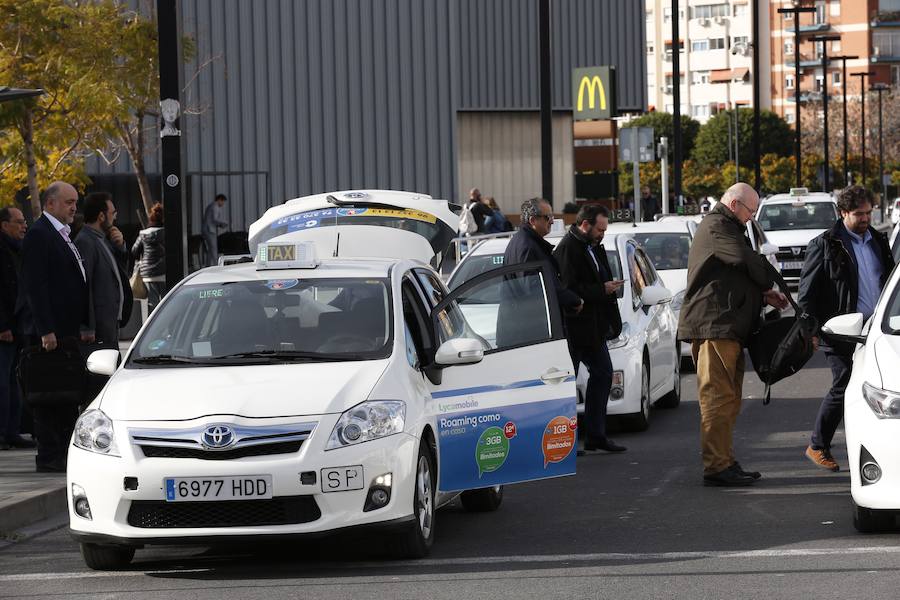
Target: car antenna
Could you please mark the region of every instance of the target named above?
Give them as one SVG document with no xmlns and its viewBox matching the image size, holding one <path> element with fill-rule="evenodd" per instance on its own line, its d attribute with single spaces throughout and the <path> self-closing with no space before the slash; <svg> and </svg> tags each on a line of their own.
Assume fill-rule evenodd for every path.
<svg viewBox="0 0 900 600">
<path fill-rule="evenodd" d="M 340 233 L 338 230 L 336 238 L 336 243 L 333 255 L 333 257 L 338 257 L 339 253 Z"/>
</svg>

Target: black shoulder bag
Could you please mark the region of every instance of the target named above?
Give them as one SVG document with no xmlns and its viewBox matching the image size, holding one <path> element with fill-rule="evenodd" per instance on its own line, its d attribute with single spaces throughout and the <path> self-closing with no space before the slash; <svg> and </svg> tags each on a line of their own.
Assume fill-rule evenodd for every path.
<svg viewBox="0 0 900 600">
<path fill-rule="evenodd" d="M 816 318 L 804 312 L 792 297 L 781 274 L 774 270 L 776 282 L 787 297 L 794 309 L 794 315 L 769 321 L 762 319 L 756 331 L 751 335 L 748 345 L 748 351 L 756 373 L 765 385 L 764 406 L 770 403 L 770 389 L 773 384 L 799 371 L 813 355 L 814 351 L 812 340 L 818 333 L 818 323 Z"/>
</svg>

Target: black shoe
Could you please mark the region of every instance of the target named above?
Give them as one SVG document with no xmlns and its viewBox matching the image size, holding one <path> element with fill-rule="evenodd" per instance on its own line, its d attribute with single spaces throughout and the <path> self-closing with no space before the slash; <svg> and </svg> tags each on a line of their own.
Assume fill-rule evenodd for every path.
<svg viewBox="0 0 900 600">
<path fill-rule="evenodd" d="M 746 471 L 742 469 L 739 463 L 736 460 L 731 466 L 732 469 L 743 475 L 748 476 L 756 480 L 761 479 L 761 473 L 757 471 Z"/>
<path fill-rule="evenodd" d="M 731 466 L 717 473 L 704 475 L 703 480 L 704 485 L 709 486 L 738 487 L 753 485 L 756 480 L 749 475 L 742 474 Z"/>
<path fill-rule="evenodd" d="M 617 444 L 611 440 L 607 439 L 603 440 L 589 440 L 585 442 L 585 450 L 588 451 L 603 450 L 609 452 L 623 452 L 627 450 L 627 448 Z"/>
<path fill-rule="evenodd" d="M 35 448 L 36 446 L 35 442 L 31 440 L 23 438 L 19 435 L 16 435 L 6 439 L 6 443 L 13 448 L 26 449 Z"/>
</svg>

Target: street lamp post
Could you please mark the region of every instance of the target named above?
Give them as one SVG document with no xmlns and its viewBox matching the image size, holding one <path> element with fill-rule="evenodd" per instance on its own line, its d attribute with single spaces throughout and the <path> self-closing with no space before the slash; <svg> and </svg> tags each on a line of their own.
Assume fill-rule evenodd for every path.
<svg viewBox="0 0 900 600">
<path fill-rule="evenodd" d="M 885 203 L 884 176 L 883 149 L 883 131 L 882 108 L 882 94 L 890 88 L 884 84 L 875 84 L 869 90 L 878 93 L 878 111 L 879 133 L 879 169 L 878 188 L 881 193 L 881 205 L 882 215 L 885 215 Z"/>
<path fill-rule="evenodd" d="M 751 0 L 752 34 L 752 44 L 753 58 L 752 62 L 753 74 L 753 151 L 754 173 L 754 187 L 757 193 L 761 193 L 761 162 L 760 117 L 760 97 L 761 93 L 760 86 L 760 51 L 759 0 Z"/>
<path fill-rule="evenodd" d="M 785 14 L 789 13 L 793 15 L 794 27 L 795 82 L 795 169 L 796 187 L 801 187 L 801 137 L 800 114 L 800 33 L 799 15 L 803 13 L 814 13 L 816 9 L 813 7 L 804 7 L 795 5 L 788 8 L 778 8 L 777 12 L 781 14 Z"/>
<path fill-rule="evenodd" d="M 862 169 L 862 186 L 865 188 L 867 184 L 866 167 L 865 134 L 866 130 L 865 121 L 865 78 L 874 74 L 873 72 L 863 72 L 859 73 L 854 73 L 850 76 L 859 77 L 860 79 L 861 93 L 861 122 L 860 137 L 861 147 Z"/>
<path fill-rule="evenodd" d="M 682 205 L 681 197 L 682 191 L 682 158 L 683 146 L 681 122 L 680 75 L 680 56 L 681 46 L 679 35 L 680 18 L 679 13 L 679 0 L 671 0 L 672 16 L 673 74 L 673 172 L 674 202 L 676 207 Z"/>
<path fill-rule="evenodd" d="M 830 177 L 829 146 L 828 100 L 828 89 L 827 66 L 828 62 L 827 49 L 827 43 L 831 41 L 838 41 L 842 38 L 838 35 L 828 35 L 824 36 L 815 36 L 811 39 L 815 42 L 822 42 L 822 76 L 823 86 L 822 90 L 823 104 L 824 130 L 824 192 L 831 192 Z"/>
<path fill-rule="evenodd" d="M 844 186 L 848 185 L 849 178 L 848 161 L 848 126 L 847 103 L 847 88 L 848 84 L 847 75 L 847 60 L 854 60 L 860 58 L 857 56 L 842 55 L 833 57 L 830 60 L 840 60 L 842 63 L 842 87 L 843 105 L 842 109 L 843 115 L 843 176 Z"/>
</svg>

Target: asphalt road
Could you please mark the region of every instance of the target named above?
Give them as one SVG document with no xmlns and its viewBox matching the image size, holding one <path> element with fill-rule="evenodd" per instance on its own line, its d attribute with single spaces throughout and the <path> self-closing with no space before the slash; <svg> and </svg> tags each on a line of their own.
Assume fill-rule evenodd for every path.
<svg viewBox="0 0 900 600">
<path fill-rule="evenodd" d="M 695 379 L 691 373 L 683 376 L 684 400 L 678 409 L 653 411 L 650 431 L 639 434 L 616 433 L 615 439 L 630 449 L 623 455 L 592 454 L 579 460 L 576 477 L 509 487 L 498 513 L 468 514 L 455 504 L 438 513 L 436 546 L 429 560 L 398 562 L 383 557 L 383 542 L 361 539 L 220 548 L 154 548 L 138 551 L 131 570 L 117 573 L 91 572 L 84 567 L 78 549 L 61 528 L 0 550 L 0 598 L 189 598 L 193 600 L 237 598 L 499 598 L 897 598 L 900 579 L 900 537 L 895 533 L 862 536 L 854 531 L 850 509 L 849 475 L 818 470 L 802 456 L 818 404 L 831 376 L 818 356 L 805 371 L 775 387 L 771 406 L 761 405 L 762 384 L 748 374 L 735 444 L 742 464 L 764 472 L 756 487 L 739 489 L 707 488 L 701 485 Z M 844 468 L 846 454 L 840 444 L 834 454 Z"/>
</svg>

